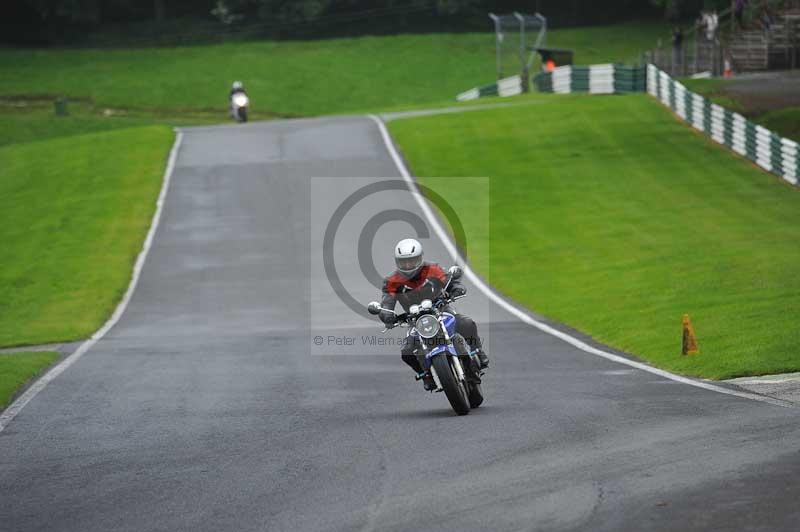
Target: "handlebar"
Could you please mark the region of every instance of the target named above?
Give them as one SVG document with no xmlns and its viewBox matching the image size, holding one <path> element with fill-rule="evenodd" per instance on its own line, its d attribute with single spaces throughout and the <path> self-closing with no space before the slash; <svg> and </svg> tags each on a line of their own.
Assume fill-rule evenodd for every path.
<svg viewBox="0 0 800 532">
<path fill-rule="evenodd" d="M 453 297 L 446 297 L 438 298 L 434 301 L 433 306 L 437 310 L 448 305 L 453 302 L 467 296 L 465 294 Z M 389 324 L 385 324 L 387 329 L 391 329 L 399 325 L 409 322 L 412 317 L 409 313 L 404 312 L 400 314 L 395 313 L 395 319 L 393 323 Z M 382 309 L 386 311 L 390 309 Z"/>
</svg>

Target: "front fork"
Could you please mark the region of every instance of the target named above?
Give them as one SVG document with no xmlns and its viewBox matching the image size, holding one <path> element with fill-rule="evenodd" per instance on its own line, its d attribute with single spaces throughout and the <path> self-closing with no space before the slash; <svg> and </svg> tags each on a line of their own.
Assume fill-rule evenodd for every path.
<svg viewBox="0 0 800 532">
<path fill-rule="evenodd" d="M 462 382 L 466 382 L 466 378 L 464 370 L 460 360 L 458 356 L 454 356 L 449 354 L 442 355 L 449 358 L 451 365 L 455 372 L 457 381 Z M 428 371 L 430 372 L 437 386 L 437 390 L 441 390 L 442 386 L 439 378 L 433 365 L 431 365 Z"/>
<path fill-rule="evenodd" d="M 458 349 L 445 329 L 444 332 L 445 339 L 449 342 L 448 347 L 453 349 L 455 354 L 450 353 L 448 349 L 444 350 L 441 355 L 449 357 L 451 366 L 454 370 L 457 381 L 466 383 L 466 374 L 458 353 Z M 441 382 L 432 364 L 427 363 L 426 356 L 428 349 L 423 339 L 419 337 L 420 346 L 415 352 L 420 360 L 422 367 L 427 369 L 431 374 L 434 380 L 438 391 L 442 389 Z M 439 354 L 434 356 L 440 356 Z"/>
</svg>

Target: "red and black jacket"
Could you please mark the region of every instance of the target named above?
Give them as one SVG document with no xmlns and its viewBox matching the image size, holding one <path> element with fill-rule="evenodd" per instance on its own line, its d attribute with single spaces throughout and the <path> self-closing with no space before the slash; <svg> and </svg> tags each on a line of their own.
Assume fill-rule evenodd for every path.
<svg viewBox="0 0 800 532">
<path fill-rule="evenodd" d="M 393 309 L 398 302 L 408 312 L 410 305 L 418 304 L 425 299 L 434 299 L 440 295 L 444 287 L 448 277 L 446 273 L 438 264 L 425 262 L 417 274 L 412 278 L 407 278 L 401 273 L 396 271 L 384 280 L 382 304 L 382 308 Z"/>
</svg>

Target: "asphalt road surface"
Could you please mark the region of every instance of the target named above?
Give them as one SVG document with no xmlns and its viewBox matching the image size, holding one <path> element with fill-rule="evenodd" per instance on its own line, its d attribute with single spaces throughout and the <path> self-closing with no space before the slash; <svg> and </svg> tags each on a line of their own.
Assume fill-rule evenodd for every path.
<svg viewBox="0 0 800 532">
<path fill-rule="evenodd" d="M 472 289 L 462 308 L 477 318 L 489 345 L 494 365 L 485 382 L 486 405 L 463 417 L 454 416 L 443 394 L 425 394 L 393 349 L 366 345 L 359 338 L 380 333 L 373 319 L 350 310 L 329 283 L 323 264 L 324 234 L 333 211 L 354 191 L 399 175 L 384 146 L 376 124 L 363 116 L 186 129 L 158 232 L 137 289 L 120 322 L 79 361 L 47 386 L 0 435 L 0 531 L 37 531 L 464 530 L 796 530 L 800 521 L 800 431 L 797 410 L 696 388 L 590 355 L 512 318 Z M 365 303 L 377 295 L 357 259 L 357 241 L 367 215 L 387 210 L 420 213 L 409 193 L 390 189 L 374 194 L 347 212 L 332 247 L 337 273 L 348 295 Z M 391 240 L 409 233 L 408 221 L 380 224 L 370 248 L 379 272 L 391 267 Z M 441 244 L 427 238 L 427 257 L 449 265 Z M 355 346 L 335 345 L 338 338 L 355 337 Z"/>
</svg>

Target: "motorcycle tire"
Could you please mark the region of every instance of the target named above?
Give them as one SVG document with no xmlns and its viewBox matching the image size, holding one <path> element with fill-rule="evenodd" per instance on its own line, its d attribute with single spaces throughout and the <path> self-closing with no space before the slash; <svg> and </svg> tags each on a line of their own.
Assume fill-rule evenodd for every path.
<svg viewBox="0 0 800 532">
<path fill-rule="evenodd" d="M 245 108 L 240 108 L 239 111 L 239 121 L 242 123 L 246 123 L 248 119 L 247 114 L 247 109 Z"/>
<path fill-rule="evenodd" d="M 469 383 L 468 397 L 470 406 L 473 409 L 477 408 L 483 403 L 484 399 L 482 392 L 482 388 L 480 383 Z"/>
<path fill-rule="evenodd" d="M 459 415 L 465 415 L 469 413 L 470 409 L 470 403 L 463 382 L 459 382 L 450 364 L 449 356 L 443 355 L 438 355 L 433 357 L 432 364 L 435 370 L 441 385 L 455 413 Z"/>
</svg>

